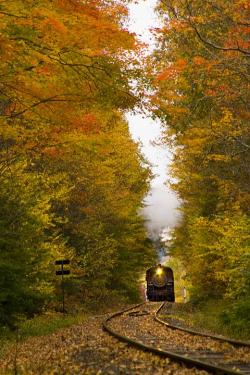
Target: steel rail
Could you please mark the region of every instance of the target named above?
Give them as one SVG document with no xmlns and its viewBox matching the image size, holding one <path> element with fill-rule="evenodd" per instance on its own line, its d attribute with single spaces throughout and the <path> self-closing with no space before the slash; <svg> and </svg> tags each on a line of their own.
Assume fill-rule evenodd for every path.
<svg viewBox="0 0 250 375">
<path fill-rule="evenodd" d="M 123 335 L 117 332 L 110 327 L 108 323 L 113 319 L 124 314 L 124 313 L 139 307 L 146 304 L 146 302 L 139 304 L 124 310 L 116 312 L 104 320 L 102 324 L 104 330 L 121 341 L 131 345 L 144 351 L 153 353 L 157 355 L 165 358 L 167 357 L 173 360 L 186 365 L 188 367 L 194 367 L 208 371 L 218 375 L 238 375 L 242 373 L 240 371 L 228 369 L 218 366 L 214 365 L 184 356 L 171 351 L 167 351 L 160 348 L 147 345 Z M 164 303 L 163 303 L 157 311 L 163 307 Z"/>
<path fill-rule="evenodd" d="M 154 318 L 156 321 L 168 327 L 169 328 L 178 330 L 193 334 L 193 335 L 197 335 L 210 338 L 219 341 L 229 343 L 235 346 L 241 346 L 250 347 L 250 342 L 245 341 L 241 341 L 225 337 L 222 336 L 209 334 L 197 331 L 190 328 L 186 328 L 179 326 L 173 324 L 161 319 L 157 316 L 162 308 L 164 307 L 165 303 L 165 301 L 156 312 Z"/>
</svg>

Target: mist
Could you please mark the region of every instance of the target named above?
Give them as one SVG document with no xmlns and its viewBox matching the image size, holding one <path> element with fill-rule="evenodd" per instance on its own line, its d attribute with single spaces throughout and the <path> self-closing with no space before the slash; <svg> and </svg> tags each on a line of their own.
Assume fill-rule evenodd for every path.
<svg viewBox="0 0 250 375">
<path fill-rule="evenodd" d="M 142 214 L 146 220 L 146 227 L 150 238 L 154 240 L 159 239 L 160 234 L 164 228 L 168 227 L 171 228 L 175 227 L 178 222 L 180 215 L 178 211 L 178 207 L 179 203 L 175 193 L 163 185 L 159 186 L 152 186 L 148 196 L 144 200 L 145 207 L 142 210 Z"/>
<path fill-rule="evenodd" d="M 151 188 L 149 194 L 145 197 L 144 202 L 145 207 L 140 211 L 146 220 L 146 227 L 150 238 L 154 240 L 158 240 L 163 229 L 168 227 L 173 228 L 177 224 L 179 217 L 178 209 L 179 203 L 175 193 L 166 187 L 165 182 L 170 178 L 169 169 L 169 165 L 171 164 L 172 154 L 166 145 L 160 145 L 160 139 L 164 130 L 159 120 L 133 113 L 127 113 L 126 117 L 128 121 L 131 135 L 134 140 L 140 144 L 140 148 L 142 153 L 151 165 L 151 169 L 154 177 L 151 182 Z M 160 21 L 153 10 L 156 5 L 156 0 L 143 0 L 129 5 L 130 13 L 130 20 L 128 26 L 129 30 L 137 35 L 138 39 L 148 46 L 148 52 L 153 51 L 155 44 L 154 35 L 150 32 L 150 28 L 159 27 Z"/>
<path fill-rule="evenodd" d="M 139 143 L 140 149 L 142 153 L 151 166 L 151 170 L 154 176 L 151 182 L 151 187 L 149 193 L 144 199 L 144 208 L 140 211 L 146 220 L 146 227 L 150 238 L 154 240 L 159 239 L 162 229 L 168 227 L 172 228 L 177 224 L 179 217 L 178 207 L 179 203 L 176 194 L 166 186 L 166 181 L 170 178 L 169 167 L 171 163 L 172 155 L 167 146 L 165 145 L 160 145 L 159 139 L 160 140 L 162 132 L 162 127 L 160 122 L 149 117 L 145 117 L 139 114 L 128 114 L 126 115 L 129 125 L 129 127 L 132 138 Z"/>
</svg>

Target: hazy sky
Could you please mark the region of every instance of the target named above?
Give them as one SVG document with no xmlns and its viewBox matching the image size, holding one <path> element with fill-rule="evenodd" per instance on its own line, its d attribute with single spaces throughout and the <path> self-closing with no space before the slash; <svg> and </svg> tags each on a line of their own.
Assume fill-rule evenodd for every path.
<svg viewBox="0 0 250 375">
<path fill-rule="evenodd" d="M 137 4 L 132 4 L 129 6 L 130 14 L 130 21 L 129 28 L 131 31 L 136 33 L 141 40 L 151 45 L 151 47 L 154 42 L 152 36 L 150 32 L 150 28 L 159 26 L 159 20 L 154 12 L 154 8 L 156 4 L 157 0 L 139 0 Z"/>
<path fill-rule="evenodd" d="M 146 157 L 153 165 L 152 169 L 153 173 L 157 175 L 152 182 L 152 187 L 149 196 L 145 198 L 146 206 L 144 210 L 144 214 L 148 220 L 148 225 L 150 232 L 155 234 L 163 228 L 168 226 L 173 227 L 177 220 L 178 215 L 176 209 L 178 202 L 174 193 L 168 189 L 164 183 L 168 177 L 168 166 L 171 160 L 171 154 L 166 147 L 153 146 L 152 142 L 158 139 L 161 133 L 161 127 L 159 121 L 154 121 L 149 118 L 144 118 L 140 115 L 127 114 L 131 133 L 133 138 L 142 142 L 142 150 Z M 152 27 L 159 27 L 159 22 L 153 10 L 157 0 L 141 0 L 136 4 L 130 5 L 130 22 L 129 27 L 130 31 L 135 32 L 142 41 L 148 43 L 151 50 L 153 47 L 154 41 L 149 29 Z"/>
</svg>

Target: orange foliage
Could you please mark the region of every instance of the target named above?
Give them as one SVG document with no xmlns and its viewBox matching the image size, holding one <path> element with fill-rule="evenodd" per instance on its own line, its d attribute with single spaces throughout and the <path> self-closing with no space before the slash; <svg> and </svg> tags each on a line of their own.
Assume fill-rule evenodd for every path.
<svg viewBox="0 0 250 375">
<path fill-rule="evenodd" d="M 157 76 L 157 80 L 160 81 L 165 80 L 170 78 L 174 78 L 178 73 L 184 71 L 187 66 L 187 61 L 184 59 L 180 59 L 178 60 L 172 64 L 161 73 Z"/>
<path fill-rule="evenodd" d="M 60 33 L 64 33 L 63 34 L 67 33 L 68 29 L 58 20 L 51 18 L 47 18 L 44 23 L 46 25 L 50 26 L 56 31 Z"/>
<path fill-rule="evenodd" d="M 206 63 L 207 60 L 201 56 L 197 56 L 193 58 L 193 61 L 195 65 L 204 65 L 202 64 Z"/>
<path fill-rule="evenodd" d="M 78 117 L 74 117 L 71 122 L 71 126 L 72 130 L 78 131 L 83 133 L 84 134 L 88 135 L 89 134 L 97 134 L 101 131 L 100 123 L 97 118 L 93 113 L 87 113 Z"/>
</svg>

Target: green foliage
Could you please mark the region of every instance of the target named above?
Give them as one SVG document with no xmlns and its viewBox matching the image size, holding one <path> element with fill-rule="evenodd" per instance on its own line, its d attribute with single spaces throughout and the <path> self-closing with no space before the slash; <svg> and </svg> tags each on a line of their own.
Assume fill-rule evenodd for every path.
<svg viewBox="0 0 250 375">
<path fill-rule="evenodd" d="M 244 337 L 249 339 L 250 335 L 250 300 L 249 298 L 237 302 L 237 301 L 233 304 L 224 308 L 222 312 L 220 313 L 219 318 L 223 325 L 228 331 L 233 333 L 236 337 Z"/>
<path fill-rule="evenodd" d="M 179 258 L 175 257 L 171 257 L 167 260 L 166 265 L 171 268 L 172 268 L 174 275 L 174 282 L 175 296 L 176 302 L 183 302 L 183 290 L 184 286 L 186 288 L 186 292 L 188 293 L 186 298 L 190 297 L 189 296 L 189 289 L 190 283 L 187 278 L 186 272 L 186 268 L 182 263 Z"/>
<path fill-rule="evenodd" d="M 21 340 L 31 336 L 41 336 L 50 334 L 62 328 L 68 327 L 74 324 L 79 324 L 83 322 L 86 317 L 85 313 L 80 313 L 76 315 L 71 315 L 65 316 L 61 314 L 51 313 L 50 314 L 37 316 L 32 319 L 27 320 L 21 324 L 19 332 Z"/>
<path fill-rule="evenodd" d="M 51 186 L 45 185 L 44 176 L 33 173 L 27 171 L 27 164 L 19 162 L 0 178 L 0 200 L 1 204 L 0 225 L 0 244 L 1 248 L 0 267 L 0 324 L 12 325 L 16 314 L 31 314 L 39 310 L 53 290 L 51 283 L 51 264 L 58 253 L 63 254 L 65 248 L 63 239 L 52 229 L 58 218 L 54 215 L 49 215 L 51 203 L 56 194 L 56 189 L 61 190 L 60 179 Z"/>
<path fill-rule="evenodd" d="M 56 303 L 52 297 L 60 298 L 60 282 L 55 273 L 54 259 L 67 258 L 71 260 L 71 274 L 67 279 L 65 287 L 71 303 L 107 300 L 109 295 L 136 296 L 137 278 L 147 259 L 152 257 L 153 249 L 147 242 L 143 222 L 138 213 L 144 196 L 147 191 L 150 174 L 143 161 L 137 144 L 132 141 L 124 117 L 124 112 L 140 104 L 140 99 L 132 93 L 131 81 L 140 73 L 135 56 L 139 49 L 133 36 L 123 26 L 126 8 L 123 2 L 86 1 L 82 3 L 76 0 L 41 1 L 37 2 L 15 0 L 1 5 L 0 10 L 1 25 L 0 50 L 1 85 L 0 104 L 0 198 L 3 207 L 0 216 L 1 247 L 0 260 L 0 325 L 14 325 L 21 316 L 29 316 Z M 133 54 L 133 63 L 127 64 Z"/>
<path fill-rule="evenodd" d="M 158 12 L 164 20 L 164 27 L 157 33 L 159 45 L 153 56 L 152 80 L 155 90 L 152 100 L 153 109 L 155 113 L 166 125 L 165 141 L 173 148 L 175 154 L 172 166 L 172 173 L 175 179 L 172 185 L 182 202 L 182 219 L 174 234 L 174 239 L 171 251 L 173 256 L 178 258 L 185 267 L 190 287 L 192 301 L 205 301 L 209 299 L 231 301 L 237 300 L 239 306 L 249 299 L 249 204 L 249 147 L 249 89 L 248 85 L 249 75 L 248 63 L 249 53 L 249 29 L 244 21 L 250 16 L 247 1 L 225 1 L 217 0 L 213 2 L 196 0 L 190 3 L 186 3 L 179 0 L 170 0 L 166 2 L 158 1 Z M 236 319 L 236 314 L 232 313 L 230 320 Z"/>
<path fill-rule="evenodd" d="M 245 216 L 237 216 L 227 217 L 223 215 L 210 218 L 198 217 L 191 220 L 187 223 L 185 229 L 189 235 L 188 239 L 183 245 L 182 249 L 176 248 L 173 252 L 185 258 L 185 266 L 188 278 L 192 284 L 192 292 L 196 298 L 210 298 L 213 296 L 216 298 L 222 297 L 229 298 L 241 298 L 249 294 L 249 227 L 249 219 Z M 196 260 L 190 263 L 189 259 Z M 177 243 L 173 246 L 179 246 Z"/>
</svg>

